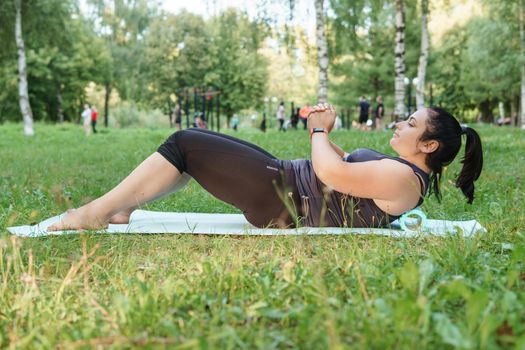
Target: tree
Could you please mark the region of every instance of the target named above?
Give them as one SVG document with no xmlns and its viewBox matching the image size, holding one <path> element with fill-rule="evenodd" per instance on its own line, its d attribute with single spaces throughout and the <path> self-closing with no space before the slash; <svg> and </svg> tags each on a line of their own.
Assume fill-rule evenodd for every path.
<svg viewBox="0 0 525 350">
<path fill-rule="evenodd" d="M 417 80 L 416 91 L 416 105 L 418 109 L 423 108 L 425 103 L 424 100 L 424 93 L 426 73 L 429 51 L 429 38 L 427 18 L 428 14 L 428 0 L 421 0 L 421 50 L 419 60 Z"/>
<path fill-rule="evenodd" d="M 324 13 L 323 4 L 324 0 L 315 0 L 316 18 L 316 37 L 318 52 L 319 79 L 318 102 L 326 102 L 328 93 L 328 62 L 329 64 L 328 53 L 327 40 L 325 35 L 324 22 Z"/>
<path fill-rule="evenodd" d="M 108 112 L 108 103 L 111 91 L 115 88 L 124 100 L 142 101 L 146 100 L 147 91 L 146 72 L 148 68 L 145 63 L 146 54 L 144 40 L 151 22 L 158 14 L 157 7 L 147 0 L 135 0 L 131 1 L 121 0 L 88 0 L 91 10 L 90 21 L 98 36 L 104 40 L 111 55 L 106 59 L 107 64 L 104 68 L 104 78 L 102 82 L 105 87 L 105 105 L 104 110 L 105 122 L 107 126 Z"/>
<path fill-rule="evenodd" d="M 91 29 L 83 19 L 74 0 L 36 0 L 32 1 L 20 1 L 22 16 L 24 20 L 22 33 L 25 49 L 27 89 L 31 102 L 33 120 L 63 121 L 76 119 L 85 94 L 84 90 L 88 82 L 100 80 L 100 70 L 104 65 L 105 51 Z M 17 91 L 15 71 L 17 63 L 14 59 L 17 47 L 14 31 L 17 16 L 4 17 L 8 12 L 15 13 L 14 1 L 0 2 L 0 21 L 9 25 L 13 29 L 9 30 L 0 25 L 0 35 L 3 45 L 0 54 L 0 120 L 14 120 L 13 116 L 18 115 L 16 104 L 19 98 L 13 92 Z"/>
<path fill-rule="evenodd" d="M 246 108 L 259 106 L 266 91 L 266 84 L 268 76 L 267 68 L 268 64 L 262 55 L 258 53 L 262 41 L 267 32 L 262 30 L 260 23 L 248 20 L 247 16 L 231 9 L 211 19 L 207 30 L 211 40 L 210 53 L 213 69 L 206 74 L 205 85 L 213 86 L 221 91 L 221 109 L 227 116 L 228 124 L 234 113 Z"/>
<path fill-rule="evenodd" d="M 213 70 L 213 59 L 210 49 L 213 45 L 212 36 L 210 36 L 206 27 L 207 25 L 203 18 L 185 11 L 183 11 L 177 15 L 165 14 L 154 19 L 145 37 L 144 73 L 146 77 L 148 86 L 144 96 L 144 103 L 150 106 L 165 109 L 170 109 L 171 99 L 178 90 L 191 87 L 199 87 L 205 84 L 207 75 Z"/>
<path fill-rule="evenodd" d="M 15 0 L 16 19 L 15 34 L 18 56 L 19 86 L 19 102 L 24 124 L 24 133 L 26 136 L 30 136 L 34 135 L 33 122 L 33 116 L 29 100 L 28 87 L 26 68 L 26 55 L 23 37 L 22 36 L 22 17 L 21 0 Z"/>
<path fill-rule="evenodd" d="M 405 118 L 405 107 L 404 103 L 405 97 L 405 72 L 406 68 L 405 63 L 405 17 L 404 0 L 396 0 L 395 3 L 396 12 L 395 17 L 395 26 L 396 30 L 395 43 L 395 94 L 395 116 L 398 118 Z"/>
<path fill-rule="evenodd" d="M 520 37 L 521 71 L 521 105 L 520 112 L 521 125 L 522 129 L 525 128 L 525 36 L 523 26 L 524 26 L 523 11 L 523 0 L 520 0 L 519 20 L 520 22 Z"/>
<path fill-rule="evenodd" d="M 295 44 L 294 48 L 290 53 L 287 49 L 286 43 L 276 46 L 274 41 L 265 43 L 259 51 L 269 63 L 268 70 L 268 85 L 267 96 L 275 96 L 284 101 L 294 102 L 294 107 L 298 107 L 307 102 L 317 101 L 318 83 L 318 66 L 317 53 L 315 49 L 315 45 L 308 42 L 304 29 L 298 26 L 290 29 L 294 29 Z M 329 99 L 333 102 L 333 96 Z"/>
<path fill-rule="evenodd" d="M 360 95 L 391 95 L 393 82 L 394 71 L 393 66 L 394 54 L 391 48 L 394 40 L 393 21 L 393 9 L 387 2 L 380 0 L 331 0 L 331 9 L 334 15 L 330 20 L 330 71 L 337 83 L 331 84 L 331 100 L 340 106 L 355 105 Z"/>
</svg>

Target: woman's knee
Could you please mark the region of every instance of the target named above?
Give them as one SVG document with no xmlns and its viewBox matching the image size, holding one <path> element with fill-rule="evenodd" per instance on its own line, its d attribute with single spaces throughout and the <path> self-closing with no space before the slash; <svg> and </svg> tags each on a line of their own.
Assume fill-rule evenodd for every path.
<svg viewBox="0 0 525 350">
<path fill-rule="evenodd" d="M 194 137 L 196 133 L 190 129 L 186 129 L 184 130 L 177 131 L 168 137 L 164 143 L 158 147 L 157 151 L 176 167 L 181 173 L 186 172 L 187 167 L 185 154 L 186 152 L 186 146 L 191 144 Z"/>
<path fill-rule="evenodd" d="M 196 135 L 196 131 L 192 128 L 188 128 L 190 129 L 179 130 L 170 135 L 166 141 L 167 142 L 169 142 L 173 144 L 179 145 L 184 142 L 186 142 Z"/>
</svg>

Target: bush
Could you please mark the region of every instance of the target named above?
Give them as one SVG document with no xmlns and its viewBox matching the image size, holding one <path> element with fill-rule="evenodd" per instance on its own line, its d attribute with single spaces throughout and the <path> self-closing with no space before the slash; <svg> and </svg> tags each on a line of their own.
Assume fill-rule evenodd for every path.
<svg viewBox="0 0 525 350">
<path fill-rule="evenodd" d="M 118 128 L 139 127 L 143 127 L 151 129 L 169 127 L 169 118 L 158 109 L 150 110 L 144 110 L 133 104 L 128 103 L 124 103 L 119 106 L 114 108 L 110 116 L 109 122 L 110 126 Z"/>
</svg>

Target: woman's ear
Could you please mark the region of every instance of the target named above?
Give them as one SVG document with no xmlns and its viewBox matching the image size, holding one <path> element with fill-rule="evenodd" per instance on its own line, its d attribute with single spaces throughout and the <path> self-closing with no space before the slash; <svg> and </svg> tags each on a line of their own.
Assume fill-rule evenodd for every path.
<svg viewBox="0 0 525 350">
<path fill-rule="evenodd" d="M 439 142 L 435 140 L 429 140 L 427 141 L 421 142 L 420 146 L 420 150 L 424 153 L 428 153 L 426 154 L 432 153 L 438 149 L 439 147 Z"/>
</svg>

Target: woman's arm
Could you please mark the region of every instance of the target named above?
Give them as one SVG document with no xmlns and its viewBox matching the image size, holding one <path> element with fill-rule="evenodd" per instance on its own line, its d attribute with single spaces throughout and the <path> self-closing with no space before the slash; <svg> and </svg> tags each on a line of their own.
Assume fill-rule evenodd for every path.
<svg viewBox="0 0 525 350">
<path fill-rule="evenodd" d="M 351 163 L 343 161 L 341 156 L 328 138 L 328 133 L 318 132 L 311 134 L 312 152 L 312 164 L 317 177 L 327 186 L 339 192 L 349 194 L 357 197 L 379 199 L 398 202 L 402 201 L 417 202 L 420 196 L 420 190 L 418 190 L 417 179 L 410 167 L 390 159 Z M 308 117 L 309 128 L 328 128 L 330 124 L 331 109 L 322 110 L 318 109 Z"/>
<path fill-rule="evenodd" d="M 329 140 L 330 143 L 332 148 L 339 156 L 339 157 L 344 158 L 349 154 L 343 150 L 336 144 Z"/>
<path fill-rule="evenodd" d="M 386 159 L 382 160 L 350 163 L 343 161 L 339 155 L 332 147 L 327 134 L 321 133 L 314 133 L 312 136 L 312 162 L 315 174 L 327 186 L 339 192 L 349 194 L 356 197 L 389 200 L 397 200 L 407 196 L 406 189 L 410 188 L 409 192 L 413 194 L 417 201 L 419 197 L 418 191 L 413 191 L 415 185 L 409 184 L 409 180 L 417 180 L 410 168 L 403 164 L 392 160 Z"/>
</svg>

